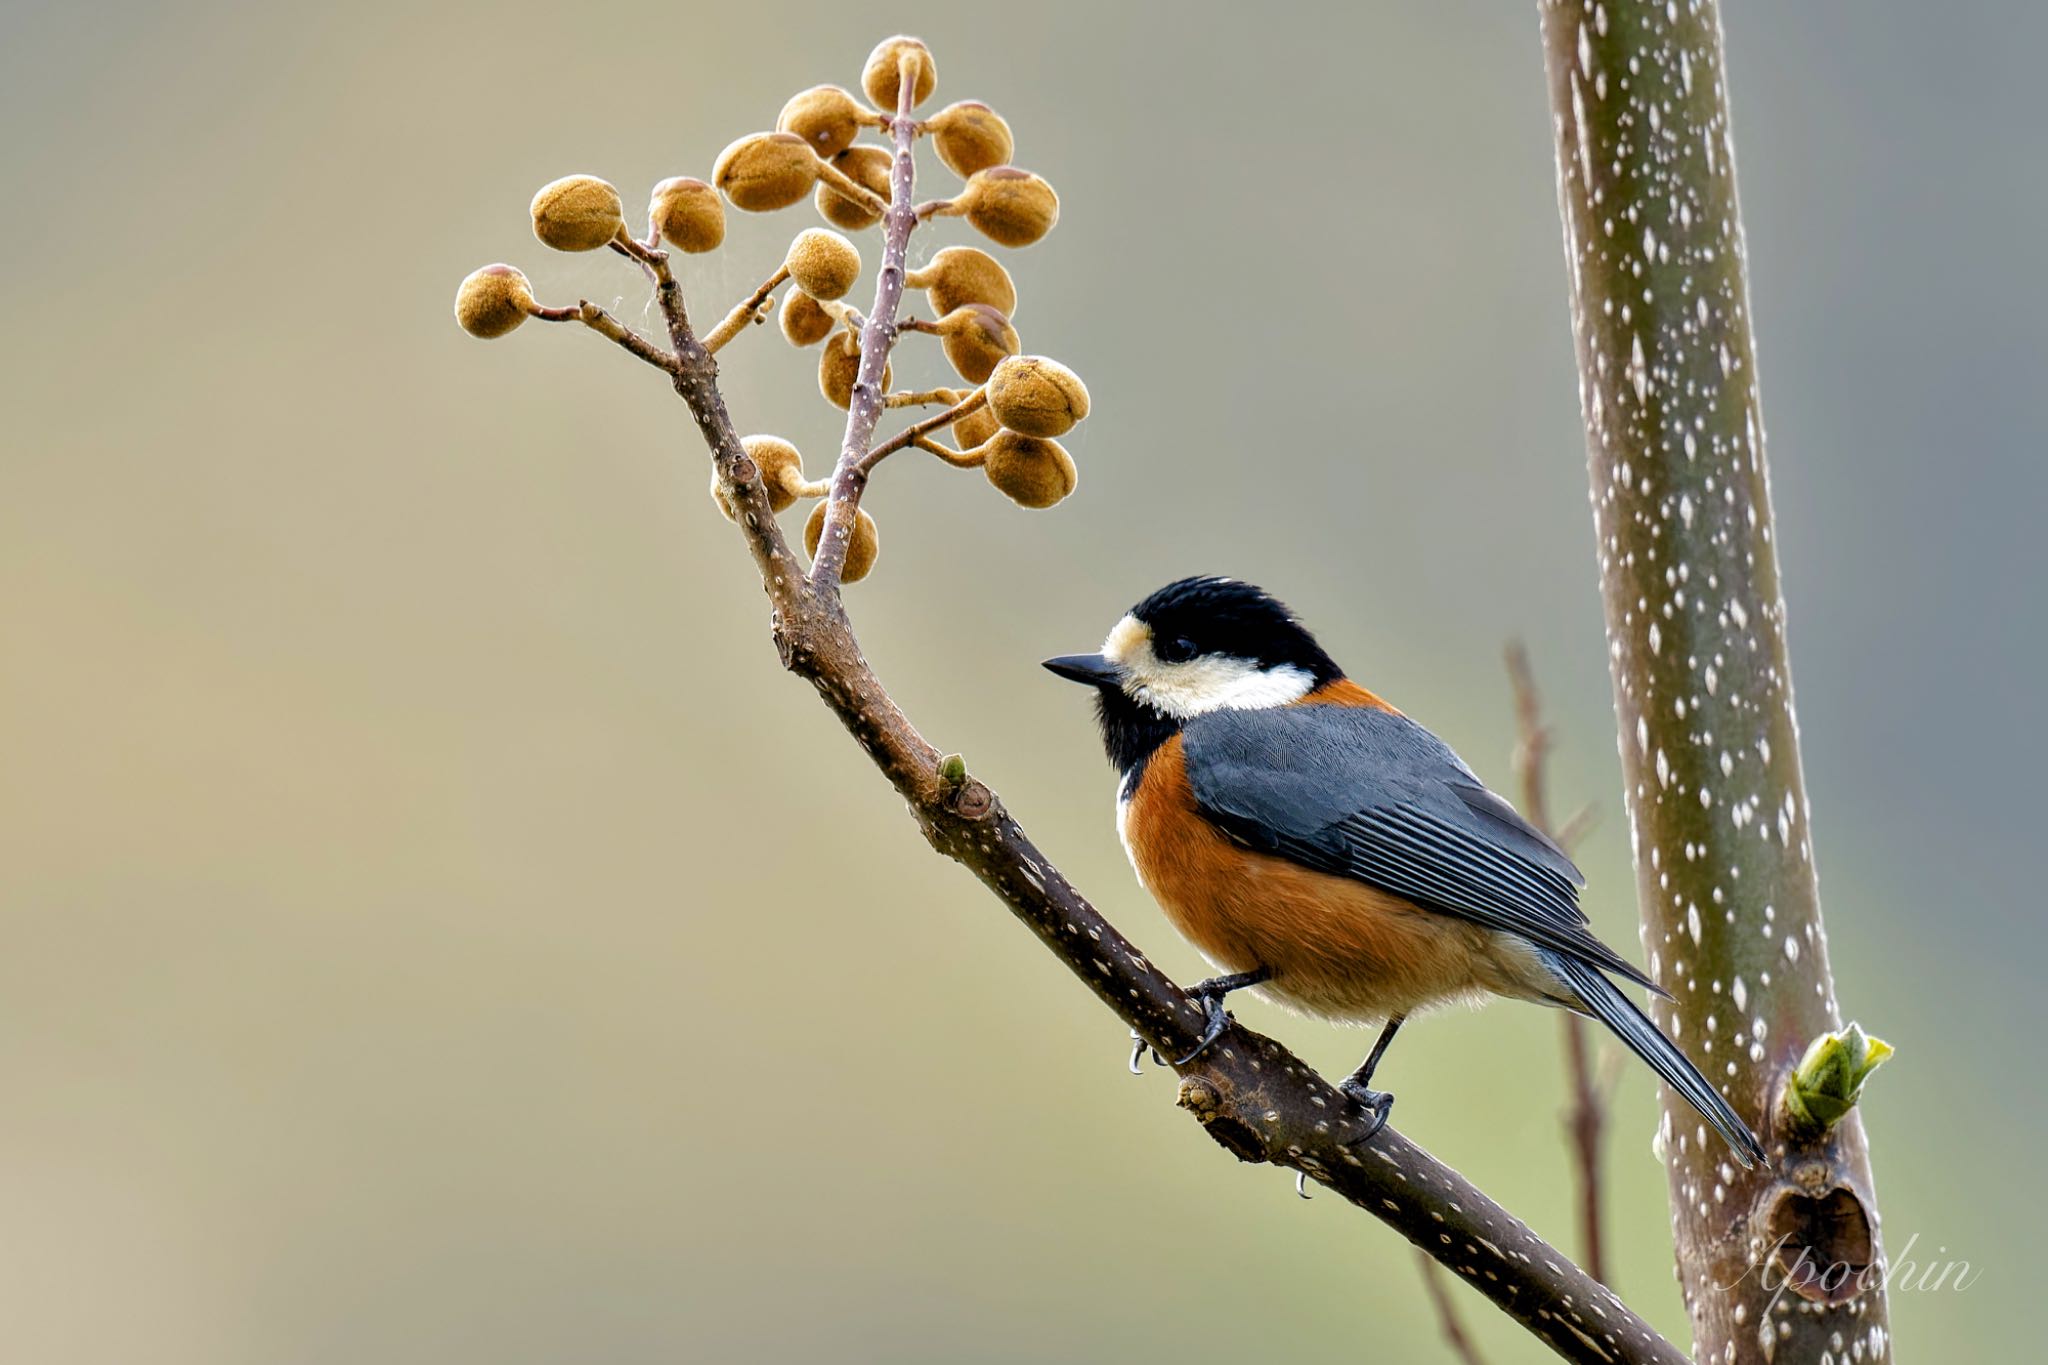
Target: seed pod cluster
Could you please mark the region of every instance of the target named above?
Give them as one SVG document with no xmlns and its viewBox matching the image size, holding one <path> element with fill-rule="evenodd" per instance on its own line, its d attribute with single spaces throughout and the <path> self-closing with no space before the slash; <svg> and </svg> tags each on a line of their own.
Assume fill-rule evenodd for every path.
<svg viewBox="0 0 2048 1365">
<path fill-rule="evenodd" d="M 536 305 L 526 275 L 510 265 L 494 264 L 478 269 L 464 279 L 458 289 L 454 310 L 459 325 L 472 336 L 488 339 L 506 335 L 523 323 Z"/>
<path fill-rule="evenodd" d="M 685 253 L 698 254 L 712 251 L 722 244 L 726 229 L 723 203 L 714 187 L 705 181 L 691 177 L 673 177 L 657 183 L 651 195 L 649 212 L 650 224 L 658 236 Z"/>
<path fill-rule="evenodd" d="M 1074 492 L 1078 476 L 1073 458 L 1057 439 L 1088 416 L 1091 397 L 1078 375 L 1061 363 L 1041 356 L 1010 356 L 997 363 L 984 385 L 985 407 L 954 422 L 954 432 L 964 456 L 978 459 L 990 484 L 1023 508 L 1041 509 L 1053 506 Z M 954 464 L 968 461 L 947 456 Z"/>
<path fill-rule="evenodd" d="M 874 520 L 865 508 L 859 508 L 848 543 L 841 574 L 842 583 L 853 583 L 865 578 L 872 569 L 878 556 L 879 544 L 878 531 Z M 830 506 L 829 501 L 820 500 L 806 521 L 804 536 L 807 554 L 815 561 Z"/>
<path fill-rule="evenodd" d="M 532 200 L 531 211 L 534 235 L 545 245 L 566 252 L 592 251 L 604 247 L 625 232 L 622 201 L 617 190 L 605 181 L 589 175 L 571 175 L 545 185 Z"/>
<path fill-rule="evenodd" d="M 936 61 L 922 40 L 898 34 L 871 51 L 860 76 L 864 100 L 838 85 L 816 85 L 789 98 L 771 130 L 737 138 L 718 155 L 708 180 L 678 175 L 655 184 L 648 200 L 648 239 L 640 242 L 627 227 L 618 190 L 595 176 L 571 175 L 544 185 L 530 204 L 534 235 L 551 249 L 586 252 L 612 247 L 639 260 L 660 278 L 664 308 L 674 286 L 654 252 L 660 247 L 687 254 L 712 253 L 726 241 L 726 207 L 759 214 L 788 208 L 810 194 L 826 223 L 849 233 L 876 225 L 893 193 L 898 147 L 859 143 L 863 129 L 929 137 L 939 160 L 965 183 L 957 194 L 920 212 L 964 218 L 995 245 L 1020 248 L 1042 239 L 1058 221 L 1059 198 L 1044 178 L 1012 165 L 1016 141 L 1007 120 L 981 101 L 958 100 L 913 124 L 897 122 L 898 111 L 923 106 L 936 91 Z M 1044 356 L 1024 356 L 1013 318 L 1018 302 L 1017 284 L 995 256 L 971 246 L 948 246 L 903 281 L 927 295 L 929 322 L 898 314 L 898 330 L 935 334 L 948 365 L 974 390 L 935 388 L 886 395 L 889 407 L 970 406 L 949 423 L 956 449 L 943 446 L 929 417 L 913 435 L 900 431 L 885 451 L 921 445 L 954 467 L 981 468 L 992 486 L 1022 507 L 1049 508 L 1073 493 L 1076 463 L 1059 441 L 1089 413 L 1089 391 L 1074 371 Z M 699 339 L 711 352 L 765 316 L 783 279 L 791 282 L 779 308 L 782 333 L 795 347 L 819 346 L 819 391 L 837 408 L 850 409 L 862 361 L 858 315 L 843 301 L 863 273 L 862 253 L 841 231 L 813 228 L 797 233 L 775 273 Z M 463 279 L 453 307 L 459 326 L 478 338 L 505 336 L 529 318 L 586 325 L 674 375 L 686 375 L 686 362 L 595 306 L 542 307 L 519 269 L 496 263 Z M 751 435 L 742 441 L 770 511 L 780 513 L 827 487 L 806 479 L 799 449 L 779 436 Z M 847 534 L 841 580 L 856 583 L 873 571 L 880 543 L 874 518 L 862 507 Z M 815 561 L 831 508 L 825 498 L 808 515 L 803 542 Z M 714 475 L 709 491 L 727 519 L 739 512 Z M 885 362 L 879 383 L 889 391 L 894 370 Z"/>
</svg>

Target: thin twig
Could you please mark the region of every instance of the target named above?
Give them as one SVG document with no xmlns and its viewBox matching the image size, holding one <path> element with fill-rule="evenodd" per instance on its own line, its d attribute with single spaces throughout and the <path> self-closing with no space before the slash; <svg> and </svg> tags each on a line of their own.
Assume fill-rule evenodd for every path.
<svg viewBox="0 0 2048 1365">
<path fill-rule="evenodd" d="M 602 308 L 584 299 L 573 308 L 545 308 L 534 310 L 533 317 L 550 322 L 576 321 L 614 342 L 641 360 L 672 375 L 677 371 L 679 364 L 675 356 L 650 342 L 620 323 Z"/>
<path fill-rule="evenodd" d="M 714 354 L 747 327 L 761 319 L 763 309 L 774 289 L 790 278 L 790 272 L 786 263 L 772 274 L 748 296 L 733 307 L 719 324 L 703 338 L 704 349 Z"/>
<path fill-rule="evenodd" d="M 890 408 L 931 406 L 937 404 L 951 404 L 959 402 L 961 397 L 957 390 L 946 388 L 924 390 L 891 392 L 885 396 L 885 405 Z"/>
<path fill-rule="evenodd" d="M 1567 1011 L 1561 1017 L 1562 1038 L 1572 1101 L 1563 1121 L 1573 1149 L 1578 1188 L 1581 1247 L 1584 1266 L 1593 1277 L 1606 1284 L 1602 1147 L 1606 1113 L 1604 1094 L 1595 1083 L 1584 1019 Z M 1540 699 L 1525 646 L 1517 640 L 1508 645 L 1504 655 L 1513 693 L 1519 737 L 1514 763 L 1520 780 L 1523 815 L 1539 830 L 1551 834 L 1544 775 L 1550 735 L 1542 720 Z"/>
<path fill-rule="evenodd" d="M 1425 1288 L 1436 1310 L 1442 1334 L 1455 1357 L 1466 1365 L 1485 1365 L 1484 1359 L 1466 1332 L 1460 1315 L 1443 1279 L 1442 1268 L 1438 1262 L 1419 1249 L 1417 1255 Z"/>
<path fill-rule="evenodd" d="M 874 447 L 861 461 L 860 468 L 863 476 L 888 455 L 912 445 L 925 446 L 922 438 L 962 417 L 969 415 L 986 405 L 986 388 L 978 388 L 954 406 L 916 422 Z M 947 462 L 958 464 L 959 460 L 950 458 Z"/>
<path fill-rule="evenodd" d="M 987 454 L 987 443 L 962 451 L 949 446 L 925 434 L 916 438 L 915 445 L 953 467 L 963 469 L 976 469 L 985 467 Z"/>
</svg>

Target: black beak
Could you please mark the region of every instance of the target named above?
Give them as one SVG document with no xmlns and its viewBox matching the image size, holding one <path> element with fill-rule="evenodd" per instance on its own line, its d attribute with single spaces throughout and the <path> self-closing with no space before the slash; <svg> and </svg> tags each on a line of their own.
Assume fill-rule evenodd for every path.
<svg viewBox="0 0 2048 1365">
<path fill-rule="evenodd" d="M 1099 687 L 1114 687 L 1120 684 L 1120 670 L 1101 654 L 1080 654 L 1052 658 L 1044 661 L 1042 666 L 1056 675 L 1074 682 Z"/>
</svg>

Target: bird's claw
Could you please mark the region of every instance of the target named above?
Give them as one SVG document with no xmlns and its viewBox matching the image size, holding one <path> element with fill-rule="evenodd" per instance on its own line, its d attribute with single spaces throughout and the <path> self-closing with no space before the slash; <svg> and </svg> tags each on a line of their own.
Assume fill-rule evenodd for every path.
<svg viewBox="0 0 2048 1365">
<path fill-rule="evenodd" d="M 1221 994 L 1205 994 L 1199 996 L 1205 1008 L 1207 1021 L 1203 1034 L 1191 1051 L 1172 1064 L 1177 1067 L 1186 1065 L 1202 1055 L 1219 1039 L 1229 1026 L 1231 1021 L 1229 1013 L 1225 1008 Z"/>
<path fill-rule="evenodd" d="M 1348 1079 L 1338 1085 L 1338 1089 L 1364 1112 L 1365 1127 L 1363 1132 L 1347 1140 L 1346 1145 L 1357 1145 L 1368 1141 L 1379 1133 L 1387 1124 L 1395 1097 L 1389 1092 L 1376 1091 L 1357 1081 Z"/>
<path fill-rule="evenodd" d="M 1143 1075 L 1140 1064 L 1148 1044 L 1134 1028 L 1131 1033 L 1132 1049 L 1129 1061 L 1129 1072 L 1134 1075 Z M 1152 1048 L 1152 1055 L 1155 1065 L 1164 1066 L 1165 1061 L 1156 1048 Z"/>
<path fill-rule="evenodd" d="M 1295 1186 L 1297 1194 L 1303 1201 L 1311 1198 L 1307 1188 L 1307 1172 L 1303 1170 L 1297 1170 Z"/>
</svg>

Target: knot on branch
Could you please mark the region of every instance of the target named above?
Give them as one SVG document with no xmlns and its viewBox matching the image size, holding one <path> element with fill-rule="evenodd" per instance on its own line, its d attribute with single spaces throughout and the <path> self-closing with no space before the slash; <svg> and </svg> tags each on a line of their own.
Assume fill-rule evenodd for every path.
<svg viewBox="0 0 2048 1365">
<path fill-rule="evenodd" d="M 1240 1160 L 1247 1163 L 1262 1164 L 1269 1160 L 1264 1143 L 1255 1129 L 1225 1108 L 1225 1096 L 1212 1081 L 1200 1076 L 1187 1076 L 1182 1079 L 1177 1099 L 1178 1105 L 1192 1113 L 1211 1137 Z"/>
<path fill-rule="evenodd" d="M 979 821 L 988 818 L 995 811 L 995 798 L 992 790 L 977 780 L 969 779 L 948 794 L 948 807 L 956 814 L 966 819 Z"/>
<path fill-rule="evenodd" d="M 1832 1306 L 1849 1302 L 1877 1284 L 1876 1241 L 1871 1222 L 1860 1198 L 1847 1186 L 1838 1185 L 1818 1195 L 1791 1188 L 1780 1189 L 1769 1205 L 1763 1229 L 1773 1267 L 1784 1285 L 1806 1301 Z"/>
<path fill-rule="evenodd" d="M 963 819 L 978 821 L 988 819 L 996 810 L 996 800 L 991 788 L 968 775 L 963 757 L 956 752 L 943 757 L 938 764 L 939 798 L 944 808 Z"/>
</svg>

